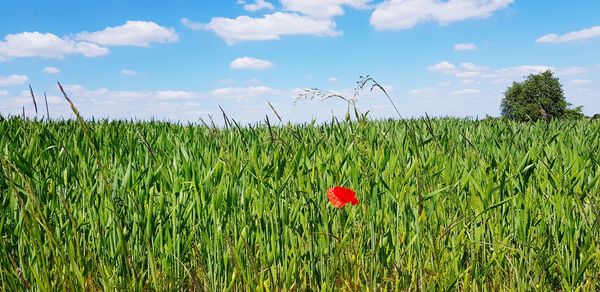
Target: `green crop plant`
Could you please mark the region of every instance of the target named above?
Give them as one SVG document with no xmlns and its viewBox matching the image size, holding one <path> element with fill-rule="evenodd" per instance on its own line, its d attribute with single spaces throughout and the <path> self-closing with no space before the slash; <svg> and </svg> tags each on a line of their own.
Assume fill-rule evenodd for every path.
<svg viewBox="0 0 600 292">
<path fill-rule="evenodd" d="M 600 287 L 600 124 L 596 121 L 557 121 L 524 124 L 505 120 L 415 119 L 373 121 L 363 118 L 323 123 L 240 126 L 234 123 L 226 129 L 159 122 L 25 120 L 18 117 L 0 118 L 0 268 L 0 290 L 177 290 L 358 290 L 471 290 L 598 291 Z M 325 190 L 339 184 L 354 189 L 361 204 L 338 209 L 329 206 Z"/>
</svg>

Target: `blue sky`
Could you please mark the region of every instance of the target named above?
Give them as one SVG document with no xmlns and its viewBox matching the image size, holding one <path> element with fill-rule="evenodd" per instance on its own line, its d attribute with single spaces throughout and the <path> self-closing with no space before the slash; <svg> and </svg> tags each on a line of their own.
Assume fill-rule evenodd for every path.
<svg viewBox="0 0 600 292">
<path fill-rule="evenodd" d="M 424 115 L 470 117 L 499 114 L 499 104 L 506 87 L 530 74 L 549 68 L 560 78 L 568 101 L 575 105 L 583 105 L 586 114 L 600 113 L 600 3 L 595 1 L 451 0 L 397 0 L 373 1 L 364 0 L 128 1 L 103 1 L 4 1 L 0 21 L 0 111 L 1 115 L 20 114 L 24 106 L 27 116 L 36 116 L 27 90 L 30 83 L 39 97 L 47 92 L 51 117 L 73 117 L 57 89 L 56 81 L 60 81 L 85 117 L 149 119 L 153 118 L 195 122 L 201 117 L 220 116 L 219 105 L 232 117 L 243 122 L 258 121 L 273 113 L 266 102 L 271 102 L 288 121 L 328 120 L 332 114 L 343 115 L 347 106 L 340 100 L 293 102 L 300 89 L 316 87 L 351 97 L 358 76 L 369 74 L 386 87 L 405 118 Z M 364 92 L 358 99 L 358 107 L 376 117 L 392 117 L 395 113 L 382 94 Z"/>
</svg>

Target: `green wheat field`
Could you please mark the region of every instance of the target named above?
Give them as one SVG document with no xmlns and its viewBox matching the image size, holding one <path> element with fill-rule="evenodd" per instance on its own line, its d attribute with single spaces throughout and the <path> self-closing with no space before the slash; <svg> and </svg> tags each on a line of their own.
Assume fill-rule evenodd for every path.
<svg viewBox="0 0 600 292">
<path fill-rule="evenodd" d="M 600 291 L 600 122 L 591 120 L 519 123 L 498 119 L 471 120 L 455 119 L 372 120 L 363 118 L 297 125 L 274 122 L 238 127 L 234 122 L 223 128 L 160 122 L 22 120 L 17 117 L 0 117 L 0 209 L 0 290 L 78 291 L 82 290 L 317 291 L 487 291 L 508 290 L 531 291 Z M 361 204 L 337 210 L 327 201 L 326 189 L 338 185 L 354 189 Z"/>
</svg>

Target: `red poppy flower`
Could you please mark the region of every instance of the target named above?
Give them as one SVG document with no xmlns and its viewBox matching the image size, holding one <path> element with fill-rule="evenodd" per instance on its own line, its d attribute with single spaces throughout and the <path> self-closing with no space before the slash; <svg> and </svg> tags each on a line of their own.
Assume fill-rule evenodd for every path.
<svg viewBox="0 0 600 292">
<path fill-rule="evenodd" d="M 327 195 L 330 202 L 334 207 L 339 208 L 343 208 L 347 203 L 351 203 L 353 205 L 357 205 L 359 202 L 356 197 L 354 191 L 350 189 L 338 186 L 331 188 L 327 191 Z"/>
</svg>

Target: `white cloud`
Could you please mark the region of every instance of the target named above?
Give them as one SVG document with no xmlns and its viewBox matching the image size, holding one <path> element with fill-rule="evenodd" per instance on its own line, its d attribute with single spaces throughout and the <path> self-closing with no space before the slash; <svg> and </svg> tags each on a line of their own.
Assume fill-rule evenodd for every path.
<svg viewBox="0 0 600 292">
<path fill-rule="evenodd" d="M 235 83 L 235 79 L 229 78 L 225 78 L 227 79 L 222 79 L 217 81 L 217 83 L 222 84 L 231 84 Z"/>
<path fill-rule="evenodd" d="M 478 48 L 475 44 L 471 43 L 459 43 L 454 45 L 454 50 L 457 51 L 464 51 L 473 50 L 477 50 Z"/>
<path fill-rule="evenodd" d="M 0 90 L 0 96 L 5 96 L 9 95 L 9 92 L 6 90 Z"/>
<path fill-rule="evenodd" d="M 63 84 L 65 90 L 84 118 L 135 119 L 157 119 L 161 120 L 199 122 L 199 116 L 206 120 L 209 114 L 213 116 L 217 124 L 222 124 L 221 115 L 219 105 L 225 109 L 229 117 L 241 122 L 259 121 L 272 112 L 266 101 L 270 100 L 282 114 L 292 107 L 293 90 L 279 90 L 264 86 L 234 87 L 225 87 L 207 91 L 165 90 L 156 91 L 148 90 L 113 90 L 106 88 L 89 89 L 81 85 L 75 84 Z M 20 115 L 24 105 L 27 116 L 34 116 L 28 89 L 11 96 L 0 98 L 0 112 L 7 114 Z M 50 116 L 55 117 L 74 118 L 73 114 L 57 87 L 57 85 L 45 90 L 48 94 L 48 100 L 50 104 Z M 306 111 L 300 111 L 295 116 L 299 119 L 306 118 Z M 279 107 L 276 101 L 283 101 L 285 106 Z"/>
<path fill-rule="evenodd" d="M 494 11 L 508 6 L 514 0 L 450 0 L 446 1 L 436 0 L 387 0 L 375 6 L 377 7 L 371 16 L 370 23 L 378 30 L 388 30 L 409 29 L 421 22 L 434 21 L 443 25 L 472 18 L 485 18 L 491 16 Z"/>
<path fill-rule="evenodd" d="M 124 25 L 113 27 L 108 27 L 103 30 L 95 32 L 82 32 L 77 34 L 75 39 L 82 41 L 87 41 L 107 46 L 139 46 L 146 47 L 153 43 L 172 43 L 178 41 L 178 36 L 174 29 L 161 26 L 151 21 L 127 21 Z"/>
<path fill-rule="evenodd" d="M 242 0 L 238 0 L 237 3 L 239 4 L 243 4 L 243 6 L 245 10 L 253 12 L 258 11 L 264 9 L 269 9 L 273 11 L 274 7 L 271 3 L 264 0 L 257 0 L 253 3 L 246 3 L 248 2 Z"/>
<path fill-rule="evenodd" d="M 332 83 L 336 83 L 339 82 L 339 79 L 335 77 L 331 77 L 327 80 Z"/>
<path fill-rule="evenodd" d="M 246 81 L 249 84 L 260 84 L 261 82 L 262 81 L 258 78 L 254 77 L 251 78 Z"/>
<path fill-rule="evenodd" d="M 327 37 L 340 36 L 342 32 L 336 30 L 336 23 L 331 19 L 335 16 L 344 14 L 344 5 L 357 9 L 371 8 L 370 2 L 373 0 L 280 0 L 284 12 L 280 11 L 260 17 L 252 17 L 244 15 L 235 18 L 215 17 L 208 23 L 198 23 L 185 18 L 180 20 L 183 25 L 193 30 L 207 30 L 212 31 L 231 45 L 244 41 L 260 41 L 277 40 L 284 36 L 295 35 L 329 36 Z M 251 4 L 243 0 L 237 0 L 238 5 L 243 3 L 246 10 L 252 11 L 275 8 L 271 3 L 263 0 L 258 0 Z"/>
<path fill-rule="evenodd" d="M 462 80 L 463 84 L 468 84 L 477 83 L 476 79 L 492 79 L 496 82 L 501 83 L 524 77 L 531 74 L 536 74 L 549 69 L 558 75 L 564 76 L 583 74 L 589 70 L 584 67 L 562 67 L 558 68 L 549 66 L 539 65 L 527 65 L 512 67 L 501 68 L 493 70 L 487 67 L 470 63 L 460 63 L 458 66 L 446 61 L 441 62 L 427 67 L 428 71 L 451 75 Z"/>
<path fill-rule="evenodd" d="M 536 40 L 537 43 L 559 43 L 580 41 L 584 41 L 596 37 L 600 37 L 600 26 L 594 26 L 589 28 L 588 28 L 577 31 L 570 32 L 562 35 L 552 34 L 554 33 L 547 34 L 541 37 Z"/>
<path fill-rule="evenodd" d="M 407 108 L 409 115 L 416 116 L 422 116 L 426 112 L 431 117 L 442 117 L 446 116 L 465 117 L 485 117 L 487 114 L 492 115 L 498 115 L 500 102 L 502 97 L 502 92 L 506 89 L 499 86 L 485 86 L 485 91 L 472 88 L 462 88 L 460 84 L 454 82 L 449 85 L 442 85 L 438 84 L 434 86 L 419 89 L 415 89 L 409 92 L 413 98 L 404 101 L 400 100 L 399 108 Z"/>
<path fill-rule="evenodd" d="M 148 91 L 134 91 L 126 90 L 116 91 L 105 88 L 101 88 L 94 90 L 88 89 L 81 85 L 75 84 L 62 85 L 67 94 L 82 101 L 92 101 L 100 104 L 104 102 L 113 103 L 123 102 L 124 103 L 131 102 L 139 104 L 152 101 L 161 100 L 185 100 L 195 98 L 201 98 L 202 94 L 197 92 L 176 90 Z"/>
<path fill-rule="evenodd" d="M 427 87 L 419 89 L 414 89 L 409 92 L 410 95 L 413 96 L 420 96 L 424 95 L 429 94 L 435 91 L 435 88 L 433 87 Z"/>
<path fill-rule="evenodd" d="M 427 68 L 429 72 L 437 72 L 449 75 L 453 75 L 458 78 L 465 79 L 471 79 L 479 76 L 484 72 L 488 71 L 488 68 L 470 63 L 461 63 L 457 66 L 447 61 L 442 61 L 442 62 L 432 65 Z"/>
<path fill-rule="evenodd" d="M 284 9 L 290 11 L 298 12 L 314 18 L 324 18 L 328 19 L 335 16 L 343 15 L 344 11 L 343 6 L 349 6 L 356 9 L 362 9 L 369 8 L 371 0 L 280 0 L 281 3 Z"/>
<path fill-rule="evenodd" d="M 460 80 L 462 84 L 467 85 L 481 83 L 475 79 L 463 79 L 461 80 Z"/>
<path fill-rule="evenodd" d="M 442 61 L 442 62 L 429 66 L 427 69 L 432 72 L 440 72 L 444 73 L 447 72 L 451 72 L 456 69 L 456 66 L 453 64 L 447 61 Z"/>
<path fill-rule="evenodd" d="M 341 119 L 347 110 L 347 104 L 340 99 L 331 99 L 324 101 L 315 101 L 303 100 L 293 104 L 293 97 L 302 91 L 298 89 L 275 89 L 265 86 L 235 87 L 225 87 L 202 92 L 179 90 L 150 91 L 112 90 L 106 88 L 88 89 L 80 85 L 64 85 L 65 89 L 79 110 L 85 118 L 134 119 L 152 119 L 198 123 L 200 117 L 210 124 L 208 115 L 211 115 L 217 125 L 223 125 L 219 104 L 225 110 L 230 119 L 234 119 L 243 125 L 248 122 L 264 121 L 265 115 L 269 115 L 272 123 L 279 123 L 266 101 L 271 102 L 285 122 L 307 122 L 314 118 L 317 122 L 330 121 L 332 114 Z M 497 84 L 481 75 L 478 79 L 482 83 L 476 87 L 461 85 L 460 79 L 443 80 L 443 82 L 435 82 L 433 86 L 398 94 L 390 86 L 385 85 L 404 118 L 423 116 L 426 111 L 431 116 L 483 117 L 487 114 L 499 115 L 499 105 L 506 87 L 511 84 Z M 567 83 L 564 88 L 568 101 L 576 105 L 584 105 L 585 114 L 600 112 L 600 104 L 598 100 L 599 86 L 594 82 L 587 87 L 575 87 Z M 377 89 L 372 92 L 367 90 L 358 98 L 358 107 L 363 112 L 370 111 L 371 118 L 382 118 L 397 117 L 386 98 Z M 28 90 L 0 98 L 0 111 L 4 114 L 20 115 L 24 105 L 27 116 L 34 116 L 33 108 Z M 73 114 L 56 88 L 47 89 L 51 117 L 74 118 Z M 354 91 L 350 88 L 335 91 L 350 97 Z M 471 64 L 463 67 L 470 68 L 488 68 Z M 462 70 L 463 66 L 455 65 L 455 70 Z M 488 73 L 500 70 L 488 69 Z"/>
<path fill-rule="evenodd" d="M 50 67 L 45 67 L 43 70 L 44 73 L 51 74 L 59 74 L 60 72 L 60 70 L 58 68 L 49 66 Z"/>
<path fill-rule="evenodd" d="M 23 32 L 16 34 L 10 34 L 5 36 L 4 41 L 0 41 L 0 59 L 7 59 L 23 57 L 61 58 L 66 55 L 75 54 L 80 54 L 86 57 L 95 57 L 109 54 L 109 50 L 96 44 L 88 42 L 77 42 L 69 38 L 61 38 L 51 33 L 29 32 Z"/>
<path fill-rule="evenodd" d="M 142 119 L 148 119 L 155 118 L 160 119 L 197 121 L 197 114 L 203 112 L 203 108 L 200 104 L 208 94 L 199 92 L 176 90 L 149 91 L 143 90 L 139 91 L 129 90 L 111 90 L 107 88 L 89 89 L 77 84 L 63 84 L 65 91 L 85 118 L 98 117 L 96 118 L 127 119 L 135 118 Z M 24 105 L 27 115 L 34 115 L 28 90 L 24 90 L 17 95 L 0 99 L 0 112 L 5 113 L 20 114 Z M 48 94 L 49 110 L 52 117 L 74 118 L 73 113 L 59 91 L 57 85 L 45 90 Z"/>
<path fill-rule="evenodd" d="M 119 72 L 123 75 L 128 76 L 135 76 L 139 74 L 135 71 L 130 69 L 123 69 Z"/>
<path fill-rule="evenodd" d="M 574 104 L 584 104 L 587 111 L 594 111 L 594 102 L 586 101 L 585 97 L 594 97 L 592 93 L 584 93 L 575 91 L 586 87 L 582 86 L 592 84 L 585 79 L 571 79 L 571 76 L 578 76 L 586 73 L 591 69 L 584 67 L 555 67 L 543 65 L 527 65 L 499 68 L 495 68 L 469 63 L 454 64 L 446 61 L 427 67 L 428 71 L 444 74 L 455 78 L 449 86 L 438 86 L 413 90 L 409 94 L 431 101 L 431 104 L 449 104 L 453 102 L 461 104 L 469 104 L 468 108 L 457 108 L 452 110 L 457 113 L 471 112 L 475 115 L 490 114 L 499 114 L 497 109 L 507 87 L 513 82 L 522 80 L 531 74 L 536 74 L 546 70 L 552 70 L 561 80 L 565 86 L 565 94 L 570 102 Z M 461 86 L 472 86 L 476 83 L 480 89 L 469 88 L 465 89 Z M 450 106 L 447 111 L 451 111 Z"/>
<path fill-rule="evenodd" d="M 194 97 L 194 93 L 187 91 L 178 91 L 168 90 L 166 91 L 157 91 L 156 94 L 156 98 L 160 100 L 178 100 L 191 99 Z"/>
<path fill-rule="evenodd" d="M 592 83 L 592 81 L 591 80 L 583 79 L 574 79 L 569 82 L 570 85 L 579 86 L 588 85 Z"/>
<path fill-rule="evenodd" d="M 182 24 L 194 30 L 199 30 L 203 29 L 212 31 L 231 45 L 243 41 L 257 41 L 276 40 L 288 35 L 340 36 L 341 32 L 335 30 L 336 23 L 329 19 L 317 19 L 293 13 L 276 12 L 276 13 L 265 15 L 260 18 L 255 18 L 247 16 L 239 16 L 233 19 L 229 18 L 217 17 L 213 18 L 208 24 L 202 24 L 191 21 L 187 19 L 181 19 Z"/>
<path fill-rule="evenodd" d="M 219 88 L 211 91 L 211 95 L 216 98 L 227 99 L 235 99 L 241 101 L 266 95 L 276 93 L 272 88 L 265 86 L 252 86 L 250 87 L 233 87 Z"/>
<path fill-rule="evenodd" d="M 498 69 L 485 75 L 484 77 L 491 78 L 499 78 L 504 77 L 515 78 L 519 78 L 549 70 L 553 71 L 555 74 L 564 76 L 577 75 L 585 73 L 589 70 L 584 67 L 572 66 L 574 67 L 556 67 L 541 65 L 522 65 L 524 66 L 511 67 Z"/>
<path fill-rule="evenodd" d="M 208 30 L 208 28 L 206 26 L 206 24 L 195 22 L 187 18 L 181 18 L 180 21 L 181 24 L 191 29 L 196 31 L 203 30 Z"/>
<path fill-rule="evenodd" d="M 24 84 L 28 79 L 28 77 L 24 75 L 11 75 L 9 76 L 0 76 L 0 87 L 4 87 L 18 85 Z"/>
<path fill-rule="evenodd" d="M 273 67 L 274 65 L 273 63 L 267 60 L 257 59 L 258 58 L 244 57 L 240 57 L 242 58 L 237 58 L 230 63 L 230 68 L 235 69 L 246 69 L 261 70 Z"/>
<path fill-rule="evenodd" d="M 477 89 L 468 88 L 466 89 L 456 90 L 449 93 L 451 96 L 455 96 L 470 95 L 479 94 L 481 91 Z"/>
<path fill-rule="evenodd" d="M 550 68 L 556 77 L 560 78 L 567 101 L 575 105 L 583 105 L 585 114 L 589 115 L 600 111 L 600 85 L 591 77 L 595 76 L 594 66 L 584 67 L 573 66 L 569 67 L 556 67 L 545 65 L 525 65 L 495 68 L 469 63 L 455 64 L 445 61 L 428 67 L 428 71 L 442 74 L 448 79 L 443 82 L 437 82 L 432 86 L 408 90 L 406 94 L 414 97 L 409 105 L 413 112 L 419 113 L 426 111 L 432 116 L 436 115 L 471 116 L 499 115 L 500 103 L 508 86 L 515 82 L 523 81 L 530 74 L 539 73 Z M 470 78 L 463 78 L 464 75 L 474 75 Z"/>
</svg>

